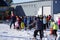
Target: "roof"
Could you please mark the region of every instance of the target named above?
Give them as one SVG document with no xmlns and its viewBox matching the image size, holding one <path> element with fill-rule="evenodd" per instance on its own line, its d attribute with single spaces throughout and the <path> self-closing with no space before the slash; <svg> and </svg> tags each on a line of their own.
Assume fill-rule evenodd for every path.
<svg viewBox="0 0 60 40">
<path fill-rule="evenodd" d="M 12 5 L 20 4 L 31 3 L 36 2 L 47 1 L 54 1 L 52 0 L 42 0 L 38 1 L 31 1 L 27 2 L 15 3 L 10 4 Z"/>
</svg>

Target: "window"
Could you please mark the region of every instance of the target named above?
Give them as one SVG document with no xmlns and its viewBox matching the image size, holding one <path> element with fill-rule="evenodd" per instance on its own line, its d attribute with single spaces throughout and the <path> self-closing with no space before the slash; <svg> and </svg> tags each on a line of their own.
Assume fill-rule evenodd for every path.
<svg viewBox="0 0 60 40">
<path fill-rule="evenodd" d="M 43 7 L 43 15 L 47 15 L 45 16 L 50 15 L 51 15 L 51 7 Z"/>
</svg>

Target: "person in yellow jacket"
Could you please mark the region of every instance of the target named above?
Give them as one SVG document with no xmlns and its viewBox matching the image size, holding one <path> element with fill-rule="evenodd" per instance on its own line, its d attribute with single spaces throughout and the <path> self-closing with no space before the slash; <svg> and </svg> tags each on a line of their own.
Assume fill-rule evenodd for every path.
<svg viewBox="0 0 60 40">
<path fill-rule="evenodd" d="M 53 23 L 53 27 L 52 25 L 53 31 L 52 35 L 53 34 L 55 36 L 56 36 L 55 40 L 56 40 L 57 37 L 57 33 L 58 27 L 56 23 L 54 21 Z"/>
<path fill-rule="evenodd" d="M 53 28 L 54 20 L 52 20 L 54 19 L 50 20 L 50 28 L 49 26 L 50 30 L 50 36 L 53 32 Z"/>
<path fill-rule="evenodd" d="M 24 29 L 25 25 L 24 22 L 21 22 L 21 29 Z"/>
</svg>

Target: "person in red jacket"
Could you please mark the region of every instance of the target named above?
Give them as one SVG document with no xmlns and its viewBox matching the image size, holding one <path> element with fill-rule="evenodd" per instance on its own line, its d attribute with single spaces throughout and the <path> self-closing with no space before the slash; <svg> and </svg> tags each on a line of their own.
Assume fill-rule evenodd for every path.
<svg viewBox="0 0 60 40">
<path fill-rule="evenodd" d="M 15 16 L 17 17 L 18 24 L 20 25 L 19 27 L 20 29 L 21 25 L 22 18 L 18 17 L 20 16 Z"/>
</svg>

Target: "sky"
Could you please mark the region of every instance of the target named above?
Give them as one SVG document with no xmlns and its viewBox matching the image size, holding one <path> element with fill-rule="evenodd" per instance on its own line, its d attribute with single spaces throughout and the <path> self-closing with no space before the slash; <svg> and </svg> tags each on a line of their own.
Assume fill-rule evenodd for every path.
<svg viewBox="0 0 60 40">
<path fill-rule="evenodd" d="M 24 2 L 33 1 L 35 0 L 13 0 L 13 3 L 19 3 Z"/>
</svg>

